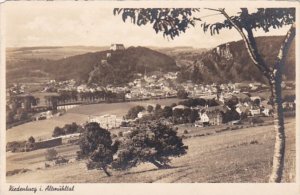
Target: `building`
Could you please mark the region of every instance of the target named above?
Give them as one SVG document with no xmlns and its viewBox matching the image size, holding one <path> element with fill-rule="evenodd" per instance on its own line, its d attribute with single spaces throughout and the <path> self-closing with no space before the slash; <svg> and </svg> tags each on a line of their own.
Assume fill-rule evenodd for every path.
<svg viewBox="0 0 300 195">
<path fill-rule="evenodd" d="M 125 48 L 123 44 L 111 44 L 110 50 L 115 51 L 121 51 L 125 50 Z"/>
<path fill-rule="evenodd" d="M 205 111 L 207 110 L 201 110 L 203 111 L 199 112 L 199 120 L 195 123 L 197 124 L 201 124 L 202 126 L 211 125 L 220 125 L 222 122 L 222 117 L 221 113 L 217 110 L 209 112 Z"/>
<path fill-rule="evenodd" d="M 104 128 L 109 129 L 120 127 L 120 126 L 123 121 L 123 119 L 122 118 L 118 118 L 116 115 L 104 114 L 106 115 L 96 116 L 89 116 L 88 121 L 91 122 L 95 122 L 99 123 L 100 127 Z"/>
<path fill-rule="evenodd" d="M 252 107 L 250 110 L 251 117 L 252 116 L 260 115 L 261 113 L 261 112 L 260 108 L 256 107 Z"/>
</svg>

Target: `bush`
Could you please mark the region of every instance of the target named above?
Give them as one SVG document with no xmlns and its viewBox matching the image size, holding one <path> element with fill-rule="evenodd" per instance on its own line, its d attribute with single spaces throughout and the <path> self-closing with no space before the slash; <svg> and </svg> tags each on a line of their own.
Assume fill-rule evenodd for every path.
<svg viewBox="0 0 300 195">
<path fill-rule="evenodd" d="M 250 123 L 255 124 L 259 124 L 264 122 L 261 118 L 257 117 L 253 117 L 252 119 L 251 117 Z"/>
<path fill-rule="evenodd" d="M 51 161 L 56 159 L 58 154 L 56 150 L 54 149 L 47 149 L 46 154 L 45 152 L 45 157 L 47 161 Z"/>
<path fill-rule="evenodd" d="M 69 160 L 61 156 L 57 157 L 57 159 L 55 160 L 55 164 L 62 164 L 70 162 L 69 161 Z"/>
<path fill-rule="evenodd" d="M 188 134 L 188 131 L 186 130 L 185 129 L 183 133 L 185 134 Z"/>
<path fill-rule="evenodd" d="M 8 142 L 6 146 L 6 151 L 17 152 L 22 152 L 20 151 L 24 150 L 26 143 L 26 141 L 15 141 L 11 142 Z"/>
<path fill-rule="evenodd" d="M 252 140 L 251 139 L 250 144 L 257 144 L 260 143 L 256 140 Z"/>
<path fill-rule="evenodd" d="M 11 171 L 7 171 L 6 174 L 6 176 L 10 176 L 15 175 L 20 173 L 24 173 L 32 170 L 28 169 L 23 169 L 25 168 L 21 169 L 16 169 Z"/>
</svg>

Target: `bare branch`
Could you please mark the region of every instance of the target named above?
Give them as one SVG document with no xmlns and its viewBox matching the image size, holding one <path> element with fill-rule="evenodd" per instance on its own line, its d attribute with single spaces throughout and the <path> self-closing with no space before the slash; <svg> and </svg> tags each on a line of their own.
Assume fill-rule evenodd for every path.
<svg viewBox="0 0 300 195">
<path fill-rule="evenodd" d="M 209 8 L 203 8 L 207 10 L 216 11 L 222 13 L 222 11 L 225 9 L 221 8 L 217 9 Z"/>
<path fill-rule="evenodd" d="M 282 67 L 285 63 L 286 58 L 288 53 L 288 51 L 295 36 L 296 30 L 296 23 L 293 23 L 293 24 L 287 33 L 278 53 L 276 63 L 273 70 L 274 73 L 274 70 L 278 70 L 280 67 L 282 70 Z"/>
</svg>

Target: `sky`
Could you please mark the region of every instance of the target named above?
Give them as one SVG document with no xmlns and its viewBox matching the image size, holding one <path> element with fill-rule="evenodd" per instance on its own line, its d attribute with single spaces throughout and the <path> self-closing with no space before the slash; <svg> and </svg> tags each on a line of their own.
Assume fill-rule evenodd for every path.
<svg viewBox="0 0 300 195">
<path fill-rule="evenodd" d="M 149 46 L 162 47 L 191 46 L 197 48 L 210 48 L 226 42 L 241 40 L 240 35 L 234 30 L 223 30 L 219 35 L 211 36 L 210 33 L 204 33 L 198 23 L 195 28 L 191 27 L 188 31 L 173 40 L 165 38 L 160 34 L 156 34 L 150 25 L 140 27 L 129 22 L 129 19 L 125 24 L 122 20 L 121 16 L 113 16 L 113 4 L 103 6 L 102 2 L 92 3 L 74 3 L 71 5 L 68 3 L 46 3 L 33 2 L 25 4 L 11 3 L 6 3 L 4 7 L 6 47 L 52 46 L 72 46 L 76 45 L 91 46 L 107 46 L 113 43 L 123 43 L 125 47 L 134 46 Z M 224 20 L 223 15 L 212 15 L 216 12 L 206 10 L 199 12 L 199 16 L 206 16 L 204 20 L 213 21 L 220 21 Z M 265 33 L 261 31 L 255 32 L 255 36 L 283 35 L 288 31 L 288 26 L 279 30 L 273 30 L 269 33 Z M 240 9 L 227 7 L 226 9 L 229 14 L 234 14 Z"/>
</svg>

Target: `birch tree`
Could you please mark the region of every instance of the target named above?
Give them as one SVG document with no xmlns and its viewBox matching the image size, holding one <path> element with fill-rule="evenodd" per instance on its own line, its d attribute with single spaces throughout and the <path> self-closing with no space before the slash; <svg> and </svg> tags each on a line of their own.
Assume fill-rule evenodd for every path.
<svg viewBox="0 0 300 195">
<path fill-rule="evenodd" d="M 233 16 L 229 15 L 224 8 L 217 9 L 203 8 L 224 16 L 224 20 L 219 22 L 210 23 L 204 20 L 206 18 L 197 17 L 197 13 L 201 10 L 197 8 L 114 8 L 114 15 L 121 15 L 124 22 L 128 19 L 133 23 L 141 26 L 151 24 L 156 33 L 162 32 L 164 37 L 169 37 L 173 39 L 186 31 L 190 27 L 195 27 L 198 21 L 204 32 L 209 31 L 212 35 L 219 34 L 222 29 L 236 30 L 240 35 L 243 41 L 254 66 L 259 69 L 267 80 L 269 85 L 274 113 L 274 125 L 275 141 L 272 172 L 268 182 L 281 182 L 283 173 L 285 153 L 285 137 L 284 120 L 282 104 L 282 91 L 281 86 L 282 78 L 282 74 L 289 49 L 292 41 L 294 40 L 296 28 L 295 21 L 295 8 L 260 8 L 250 14 L 247 8 L 241 8 L 239 13 Z M 258 49 L 256 41 L 254 37 L 253 30 L 260 29 L 267 33 L 271 28 L 277 29 L 287 25 L 290 26 L 280 47 L 275 64 L 267 64 Z"/>
</svg>

